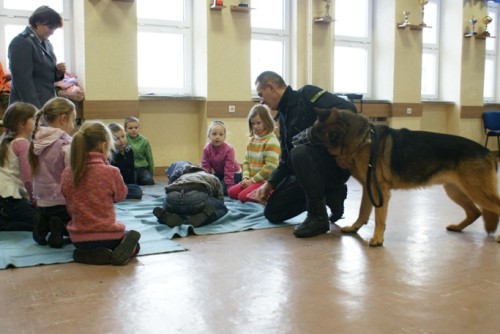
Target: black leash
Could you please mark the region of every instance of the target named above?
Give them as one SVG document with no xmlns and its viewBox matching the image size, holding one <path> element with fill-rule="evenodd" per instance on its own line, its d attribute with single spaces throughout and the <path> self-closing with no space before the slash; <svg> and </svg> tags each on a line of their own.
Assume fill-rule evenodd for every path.
<svg viewBox="0 0 500 334">
<path fill-rule="evenodd" d="M 374 125 L 370 123 L 371 140 L 372 140 L 370 156 L 370 160 L 368 165 L 366 185 L 369 197 L 372 204 L 375 208 L 379 208 L 379 207 L 383 206 L 384 200 L 376 174 L 376 166 L 378 155 L 379 139 L 378 134 Z M 380 201 L 379 203 L 376 203 L 372 192 L 371 185 L 371 178 L 372 174 L 374 179 L 374 183 L 377 193 L 377 195 Z"/>
</svg>

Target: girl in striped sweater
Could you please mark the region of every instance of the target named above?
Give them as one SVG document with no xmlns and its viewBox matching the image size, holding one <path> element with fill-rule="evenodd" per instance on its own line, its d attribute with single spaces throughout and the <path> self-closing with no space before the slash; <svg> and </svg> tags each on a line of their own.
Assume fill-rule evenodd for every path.
<svg viewBox="0 0 500 334">
<path fill-rule="evenodd" d="M 249 195 L 255 190 L 259 188 L 269 177 L 278 164 L 280 152 L 280 144 L 274 132 L 275 125 L 269 110 L 266 106 L 258 104 L 254 106 L 250 111 L 248 117 L 248 122 L 250 137 L 245 156 L 245 160 L 243 163 L 243 178 L 241 182 L 228 189 L 228 194 L 230 198 L 239 200 L 243 202 L 251 201 L 258 202 Z"/>
</svg>

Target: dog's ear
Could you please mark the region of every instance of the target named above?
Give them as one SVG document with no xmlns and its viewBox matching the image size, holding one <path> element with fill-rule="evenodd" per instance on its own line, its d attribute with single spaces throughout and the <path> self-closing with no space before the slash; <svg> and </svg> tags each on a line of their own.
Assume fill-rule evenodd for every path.
<svg viewBox="0 0 500 334">
<path fill-rule="evenodd" d="M 331 112 L 331 110 L 329 109 L 323 109 L 315 108 L 315 111 L 318 116 L 318 120 L 319 122 L 323 122 L 330 116 Z"/>
</svg>

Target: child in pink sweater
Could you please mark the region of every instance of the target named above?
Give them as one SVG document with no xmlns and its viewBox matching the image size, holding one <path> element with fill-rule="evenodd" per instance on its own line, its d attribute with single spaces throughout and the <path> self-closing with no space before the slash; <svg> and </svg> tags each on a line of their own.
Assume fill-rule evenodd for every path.
<svg viewBox="0 0 500 334">
<path fill-rule="evenodd" d="M 204 148 L 203 151 L 201 164 L 203 169 L 208 173 L 217 176 L 222 183 L 224 195 L 227 195 L 227 189 L 241 181 L 242 174 L 240 166 L 236 160 L 234 150 L 230 144 L 226 142 L 226 135 L 227 133 L 225 125 L 222 121 L 217 120 L 212 121 L 208 129 L 208 139 L 209 141 Z"/>
<path fill-rule="evenodd" d="M 139 252 L 139 232 L 133 230 L 126 232 L 125 225 L 117 221 L 115 212 L 114 203 L 126 200 L 127 188 L 120 173 L 119 169 L 110 165 L 108 159 L 114 144 L 110 130 L 101 122 L 86 122 L 74 137 L 71 146 L 71 155 L 70 166 L 64 170 L 61 183 L 61 189 L 66 201 L 68 210 L 71 215 L 71 221 L 66 226 L 75 249 L 73 256 L 75 262 L 90 264 L 104 264 L 123 265 Z"/>
</svg>

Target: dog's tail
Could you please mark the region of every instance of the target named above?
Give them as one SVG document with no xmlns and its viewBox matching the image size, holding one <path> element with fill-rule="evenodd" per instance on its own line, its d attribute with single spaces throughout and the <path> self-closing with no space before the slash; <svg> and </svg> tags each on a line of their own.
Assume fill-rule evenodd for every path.
<svg viewBox="0 0 500 334">
<path fill-rule="evenodd" d="M 499 222 L 499 215 L 491 211 L 485 210 L 483 210 L 482 214 L 484 222 L 486 233 L 491 234 L 495 232 L 498 226 Z"/>
</svg>

